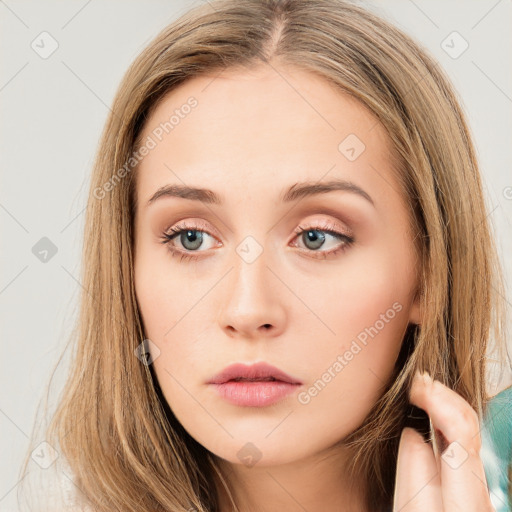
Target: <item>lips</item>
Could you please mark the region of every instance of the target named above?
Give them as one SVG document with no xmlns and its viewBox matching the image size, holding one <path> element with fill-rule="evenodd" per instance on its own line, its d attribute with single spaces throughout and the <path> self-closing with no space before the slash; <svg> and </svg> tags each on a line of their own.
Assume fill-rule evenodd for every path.
<svg viewBox="0 0 512 512">
<path fill-rule="evenodd" d="M 297 391 L 302 382 L 279 369 L 264 362 L 251 365 L 237 364 L 230 365 L 208 382 L 218 395 L 228 402 L 239 407 L 261 408 L 276 404 Z"/>
<path fill-rule="evenodd" d="M 207 384 L 223 384 L 230 381 L 237 382 L 256 382 L 277 381 L 292 384 L 300 385 L 302 382 L 277 368 L 264 362 L 260 362 L 252 365 L 246 365 L 239 363 L 228 366 L 222 371 L 211 379 Z"/>
</svg>

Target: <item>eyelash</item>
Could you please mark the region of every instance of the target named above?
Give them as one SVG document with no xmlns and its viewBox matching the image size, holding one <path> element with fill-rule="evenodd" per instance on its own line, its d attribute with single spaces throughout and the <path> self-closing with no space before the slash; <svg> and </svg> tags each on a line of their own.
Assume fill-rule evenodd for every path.
<svg viewBox="0 0 512 512">
<path fill-rule="evenodd" d="M 303 233 L 307 231 L 320 231 L 331 235 L 343 241 L 342 245 L 335 249 L 328 251 L 315 251 L 308 249 L 299 249 L 303 252 L 319 253 L 322 256 L 313 256 L 313 258 L 322 259 L 333 256 L 348 249 L 354 242 L 353 238 L 336 230 L 335 226 L 327 222 L 321 225 L 315 224 L 305 227 L 299 225 L 294 231 L 296 238 Z M 194 256 L 192 254 L 199 251 L 186 251 L 175 249 L 171 244 L 172 240 L 180 235 L 183 231 L 198 231 L 213 236 L 201 226 L 181 224 L 171 228 L 171 233 L 163 232 L 161 239 L 161 243 L 168 245 L 168 249 L 172 257 L 180 257 L 180 261 L 197 259 L 202 257 Z"/>
</svg>

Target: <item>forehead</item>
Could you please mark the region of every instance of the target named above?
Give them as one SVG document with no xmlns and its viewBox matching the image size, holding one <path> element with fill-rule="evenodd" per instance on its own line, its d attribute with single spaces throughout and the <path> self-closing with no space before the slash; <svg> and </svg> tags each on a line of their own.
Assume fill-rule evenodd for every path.
<svg viewBox="0 0 512 512">
<path fill-rule="evenodd" d="M 156 145 L 139 163 L 137 183 L 139 203 L 147 200 L 157 188 L 168 183 L 178 183 L 213 188 L 227 193 L 230 188 L 247 196 L 263 187 L 266 194 L 277 193 L 292 182 L 340 178 L 358 182 L 362 186 L 378 174 L 390 174 L 390 143 L 383 127 L 361 103 L 318 75 L 298 69 L 262 65 L 253 69 L 233 69 L 192 78 L 166 94 L 146 122 L 141 137 L 143 143 L 151 138 Z"/>
</svg>

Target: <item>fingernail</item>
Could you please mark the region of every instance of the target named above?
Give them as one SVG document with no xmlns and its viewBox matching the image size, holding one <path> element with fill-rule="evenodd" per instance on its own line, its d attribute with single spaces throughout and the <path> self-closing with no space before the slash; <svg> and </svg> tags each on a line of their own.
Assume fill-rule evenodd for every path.
<svg viewBox="0 0 512 512">
<path fill-rule="evenodd" d="M 416 370 L 415 376 L 415 380 L 425 385 L 431 385 L 433 381 L 430 375 L 426 370 L 422 373 L 419 372 L 419 370 Z"/>
<path fill-rule="evenodd" d="M 423 379 L 426 385 L 429 385 L 433 383 L 433 380 L 429 373 L 426 371 L 425 371 L 422 376 Z"/>
</svg>

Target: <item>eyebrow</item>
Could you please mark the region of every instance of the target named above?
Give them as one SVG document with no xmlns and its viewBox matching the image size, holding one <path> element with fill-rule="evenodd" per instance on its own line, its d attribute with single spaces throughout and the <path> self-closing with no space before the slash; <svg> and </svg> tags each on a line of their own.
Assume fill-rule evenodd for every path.
<svg viewBox="0 0 512 512">
<path fill-rule="evenodd" d="M 375 206 L 374 201 L 368 193 L 355 184 L 349 181 L 341 179 L 337 179 L 324 182 L 310 182 L 296 183 L 290 187 L 280 196 L 280 200 L 286 203 L 307 197 L 340 190 L 350 192 L 358 195 L 366 200 Z M 208 189 L 174 184 L 160 187 L 151 197 L 146 204 L 148 206 L 163 197 L 174 197 L 181 198 L 203 202 L 207 204 L 221 205 L 223 201 L 220 196 L 213 191 Z"/>
</svg>

